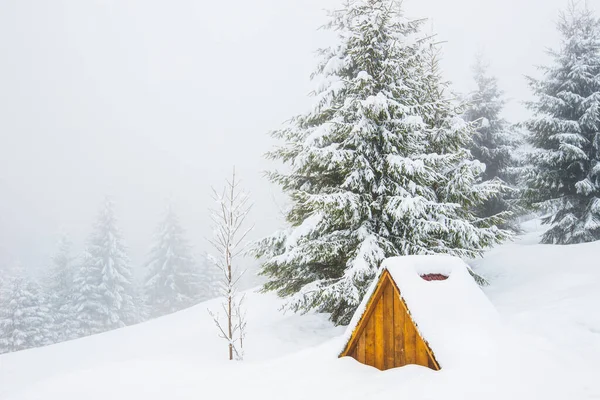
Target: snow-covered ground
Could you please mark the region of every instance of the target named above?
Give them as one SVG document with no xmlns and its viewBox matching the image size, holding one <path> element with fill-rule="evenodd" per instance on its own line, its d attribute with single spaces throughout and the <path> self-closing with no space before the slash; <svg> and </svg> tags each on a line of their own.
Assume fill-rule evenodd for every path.
<svg viewBox="0 0 600 400">
<path fill-rule="evenodd" d="M 435 372 L 425 368 L 412 366 L 382 372 L 360 364 L 350 358 L 338 359 L 337 355 L 345 329 L 332 327 L 324 315 L 285 315 L 279 312 L 280 301 L 275 296 L 252 293 L 248 296 L 249 319 L 245 362 L 232 363 L 225 360 L 227 352 L 225 343 L 218 337 L 206 307 L 217 308 L 213 301 L 176 314 L 135 326 L 62 344 L 0 356 L 0 399 L 88 400 L 101 399 L 201 399 L 216 396 L 221 399 L 368 399 L 380 396 L 412 399 L 600 399 L 600 242 L 566 247 L 538 245 L 539 227 L 535 220 L 527 224 L 528 233 L 514 242 L 494 249 L 482 259 L 474 262 L 475 268 L 492 282 L 485 292 L 499 312 L 502 325 L 495 348 L 482 347 L 477 358 L 467 365 Z"/>
</svg>

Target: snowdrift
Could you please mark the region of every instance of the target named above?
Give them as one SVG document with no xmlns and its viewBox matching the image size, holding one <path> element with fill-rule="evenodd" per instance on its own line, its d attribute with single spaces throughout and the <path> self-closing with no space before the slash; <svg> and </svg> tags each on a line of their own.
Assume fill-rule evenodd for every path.
<svg viewBox="0 0 600 400">
<path fill-rule="evenodd" d="M 498 349 L 504 335 L 503 326 L 495 309 L 469 273 L 467 265 L 460 258 L 448 256 L 412 256 L 385 260 L 384 266 L 390 273 L 397 285 L 421 334 L 429 343 L 441 368 L 467 366 L 481 361 L 481 356 L 487 356 Z M 420 277 L 429 274 L 439 274 L 449 277 L 445 280 L 435 281 L 427 281 Z"/>
<path fill-rule="evenodd" d="M 386 270 L 390 275 L 408 309 L 410 316 L 422 338 L 428 343 L 440 368 L 478 363 L 478 354 L 496 351 L 502 338 L 503 328 L 498 313 L 470 274 L 468 265 L 460 258 L 444 255 L 423 255 L 419 256 L 396 257 L 385 260 L 380 271 L 364 297 L 345 333 L 342 351 L 346 350 L 369 305 L 373 306 L 372 299 Z M 436 277 L 436 280 L 428 280 L 428 276 Z"/>
</svg>

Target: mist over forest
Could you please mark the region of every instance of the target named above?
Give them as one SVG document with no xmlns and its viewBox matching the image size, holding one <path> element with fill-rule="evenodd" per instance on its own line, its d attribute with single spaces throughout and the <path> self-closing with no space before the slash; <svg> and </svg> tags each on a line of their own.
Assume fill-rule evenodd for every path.
<svg viewBox="0 0 600 400">
<path fill-rule="evenodd" d="M 326 10 L 341 6 L 337 0 L 274 1 L 270 0 L 221 2 L 97 1 L 76 2 L 61 0 L 50 3 L 28 0 L 3 2 L 0 6 L 0 43 L 4 60 L 0 65 L 0 225 L 0 269 L 19 263 L 34 273 L 47 266 L 62 232 L 70 235 L 77 249 L 82 249 L 104 196 L 112 196 L 133 264 L 138 269 L 146 260 L 153 234 L 167 199 L 171 199 L 198 254 L 208 250 L 210 187 L 219 188 L 235 164 L 254 201 L 253 218 L 257 223 L 253 238 L 257 239 L 285 225 L 280 210 L 285 209 L 286 199 L 262 174 L 277 165 L 262 157 L 275 143 L 268 133 L 293 116 L 307 109 L 312 101 L 307 95 L 315 86 L 308 80 L 316 62 L 315 50 L 332 42 L 334 35 L 318 28 L 327 21 Z M 404 2 L 405 14 L 412 18 L 429 18 L 423 30 L 437 33 L 436 41 L 442 42 L 441 70 L 455 92 L 465 94 L 474 89 L 471 68 L 477 53 L 483 51 L 508 101 L 502 114 L 511 122 L 519 122 L 529 114 L 523 103 L 532 97 L 524 75 L 539 75 L 535 67 L 549 60 L 545 50 L 559 44 L 555 24 L 565 4 L 563 0 L 521 2 L 460 0 L 453 2 L 426 0 Z M 597 3 L 587 2 L 593 10 Z"/>
</svg>

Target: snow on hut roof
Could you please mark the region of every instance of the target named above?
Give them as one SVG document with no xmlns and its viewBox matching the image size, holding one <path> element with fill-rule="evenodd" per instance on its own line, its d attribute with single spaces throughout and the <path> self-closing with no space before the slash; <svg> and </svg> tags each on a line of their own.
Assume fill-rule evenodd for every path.
<svg viewBox="0 0 600 400">
<path fill-rule="evenodd" d="M 344 346 L 348 343 L 354 330 L 361 318 L 383 272 L 387 269 L 396 285 L 420 334 L 430 347 L 441 367 L 445 367 L 464 362 L 471 362 L 473 358 L 494 350 L 496 346 L 494 340 L 500 327 L 499 317 L 496 310 L 471 276 L 466 263 L 457 257 L 445 255 L 419 255 L 389 258 L 384 260 L 378 276 L 371 285 L 347 329 L 344 339 Z M 449 278 L 441 280 L 425 280 L 424 275 L 441 275 Z"/>
</svg>

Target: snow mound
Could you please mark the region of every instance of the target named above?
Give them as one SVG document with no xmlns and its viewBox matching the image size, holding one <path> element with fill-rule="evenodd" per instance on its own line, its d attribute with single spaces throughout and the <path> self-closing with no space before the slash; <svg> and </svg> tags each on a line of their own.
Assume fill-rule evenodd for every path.
<svg viewBox="0 0 600 400">
<path fill-rule="evenodd" d="M 365 311 L 368 303 L 376 288 L 383 271 L 387 270 L 396 284 L 423 339 L 428 343 L 441 367 L 469 365 L 497 350 L 498 336 L 502 329 L 498 313 L 469 273 L 467 264 L 458 257 L 443 255 L 415 255 L 389 258 L 384 261 L 378 275 L 364 297 L 345 333 L 341 352 L 346 346 Z M 429 281 L 422 277 L 430 274 L 442 275 L 448 279 Z"/>
<path fill-rule="evenodd" d="M 441 367 L 456 366 L 463 364 L 471 364 L 483 355 L 487 355 L 497 349 L 497 336 L 502 326 L 496 310 L 469 273 L 467 264 L 458 257 L 439 255 L 422 255 L 390 258 L 383 262 L 382 269 L 388 270 L 396 284 L 422 337 L 427 341 Z M 446 280 L 427 281 L 421 277 L 428 274 L 437 274 L 447 276 Z"/>
</svg>

